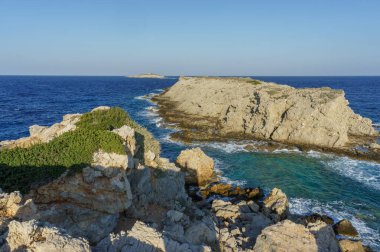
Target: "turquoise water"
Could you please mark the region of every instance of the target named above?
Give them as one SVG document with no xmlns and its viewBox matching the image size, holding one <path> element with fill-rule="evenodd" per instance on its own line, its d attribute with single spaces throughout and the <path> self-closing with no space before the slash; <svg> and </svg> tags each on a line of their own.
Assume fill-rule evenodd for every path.
<svg viewBox="0 0 380 252">
<path fill-rule="evenodd" d="M 348 218 L 361 233 L 364 242 L 380 252 L 380 164 L 355 160 L 348 158 L 314 152 L 302 153 L 296 150 L 283 150 L 275 153 L 247 152 L 244 147 L 249 141 L 242 142 L 216 143 L 196 143 L 191 146 L 201 146 L 207 154 L 214 158 L 223 180 L 248 186 L 262 186 L 267 192 L 274 187 L 280 187 L 289 197 L 291 213 L 304 214 L 313 212 L 325 213 L 336 219 Z M 127 110 L 135 120 L 149 129 L 162 143 L 162 156 L 168 157 L 174 160 L 182 149 L 190 147 L 170 140 L 169 135 L 173 130 L 165 127 L 161 118 L 157 116 L 154 105 L 142 96 L 151 93 L 159 93 L 176 82 L 177 78 L 163 79 L 131 79 L 123 77 L 58 77 L 20 76 L 0 76 L 0 140 L 11 139 L 27 136 L 29 126 L 35 124 L 50 125 L 61 120 L 62 115 L 69 113 L 85 112 L 99 105 L 120 106 Z M 264 80 L 288 84 L 298 87 L 314 87 L 327 86 L 344 89 L 354 111 L 372 119 L 376 125 L 380 122 L 380 77 L 258 77 Z"/>
</svg>

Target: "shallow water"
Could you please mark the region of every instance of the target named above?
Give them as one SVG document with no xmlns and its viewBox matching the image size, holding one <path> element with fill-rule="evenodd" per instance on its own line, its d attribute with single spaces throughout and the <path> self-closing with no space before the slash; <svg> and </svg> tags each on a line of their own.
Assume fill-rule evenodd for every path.
<svg viewBox="0 0 380 252">
<path fill-rule="evenodd" d="M 261 186 L 267 191 L 274 187 L 279 187 L 289 195 L 291 212 L 302 214 L 313 212 L 325 213 L 337 219 L 347 218 L 352 221 L 363 237 L 365 243 L 380 251 L 380 164 L 313 152 L 304 153 L 294 150 L 284 150 L 274 153 L 248 152 L 243 149 L 249 141 L 217 143 L 196 143 L 192 146 L 202 146 L 206 153 L 216 159 L 217 166 L 226 181 L 249 186 Z M 166 79 L 131 79 L 123 77 L 49 77 L 27 76 L 0 76 L 0 140 L 13 139 L 28 135 L 28 127 L 33 124 L 48 125 L 61 120 L 62 114 L 84 112 L 100 105 L 119 106 L 125 108 L 135 120 L 147 127 L 162 143 L 162 155 L 174 159 L 182 149 L 188 146 L 170 140 L 169 135 L 172 130 L 164 127 L 162 121 L 155 112 L 154 105 L 142 96 L 151 93 L 157 93 L 177 82 L 176 78 Z M 258 77 L 258 79 L 292 85 L 296 87 L 316 87 L 327 86 L 344 89 L 354 111 L 372 119 L 375 123 L 380 124 L 380 77 Z"/>
</svg>

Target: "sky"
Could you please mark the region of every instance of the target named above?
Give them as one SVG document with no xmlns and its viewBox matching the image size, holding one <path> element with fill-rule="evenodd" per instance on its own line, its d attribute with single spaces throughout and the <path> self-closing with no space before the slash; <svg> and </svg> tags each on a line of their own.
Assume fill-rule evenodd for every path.
<svg viewBox="0 0 380 252">
<path fill-rule="evenodd" d="M 166 75 L 243 75 L 251 76 L 300 75 L 380 75 L 380 0 L 320 0 L 316 1 L 294 0 L 246 0 L 178 0 L 174 1 L 114 0 L 101 1 L 91 0 L 0 0 L 0 75 L 126 75 L 150 72 Z"/>
</svg>

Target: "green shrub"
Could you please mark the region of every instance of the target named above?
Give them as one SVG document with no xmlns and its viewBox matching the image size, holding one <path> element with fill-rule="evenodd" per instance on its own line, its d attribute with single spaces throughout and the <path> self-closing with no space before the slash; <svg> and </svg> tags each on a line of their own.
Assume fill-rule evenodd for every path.
<svg viewBox="0 0 380 252">
<path fill-rule="evenodd" d="M 247 81 L 247 82 L 253 85 L 260 85 L 261 83 L 261 81 L 252 79 L 250 80 Z"/>
<path fill-rule="evenodd" d="M 143 160 L 144 152 L 151 150 L 157 155 L 160 153 L 160 145 L 158 141 L 154 139 L 151 133 L 145 128 L 141 126 L 132 119 L 128 114 L 128 113 L 121 108 L 117 107 L 114 107 L 108 110 L 101 110 L 87 113 L 82 116 L 80 122 L 76 125 L 80 128 L 93 128 L 105 130 L 112 130 L 116 128 L 119 128 L 124 125 L 127 125 L 135 130 L 136 134 L 136 139 L 137 143 L 140 147 L 137 153 L 137 158 Z"/>
<path fill-rule="evenodd" d="M 141 146 L 137 154 L 138 158 L 143 159 L 144 150 L 150 150 L 157 154 L 160 152 L 160 145 L 153 137 L 150 132 L 133 121 L 127 113 L 121 108 L 115 107 L 108 110 L 102 110 L 86 113 L 82 115 L 81 119 L 77 124 L 77 129 L 71 132 L 67 132 L 47 143 L 36 144 L 28 148 L 23 148 L 5 149 L 0 151 L 0 187 L 5 191 L 10 191 L 19 190 L 23 193 L 27 193 L 30 189 L 32 185 L 40 185 L 50 181 L 58 177 L 68 169 L 75 172 L 91 164 L 93 153 L 100 149 L 106 152 L 112 152 L 120 154 L 125 153 L 122 139 L 116 134 L 111 132 L 110 130 L 126 125 L 135 128 L 137 144 Z"/>
<path fill-rule="evenodd" d="M 47 182 L 58 177 L 67 169 L 77 170 L 89 165 L 92 160 L 93 153 L 100 149 L 109 152 L 113 152 L 121 154 L 125 151 L 120 137 L 112 132 L 92 129 L 76 129 L 78 130 L 66 133 L 54 139 L 50 143 L 37 144 L 27 148 L 23 148 L 7 149 L 0 151 L 0 187 L 5 191 L 19 190 L 24 193 L 28 192 L 32 184 L 38 184 Z"/>
<path fill-rule="evenodd" d="M 127 120 L 131 120 L 126 112 L 122 109 L 118 107 L 114 107 L 108 110 L 99 110 L 92 112 L 86 113 L 82 115 L 80 122 L 76 123 L 79 128 L 91 129 L 108 130 L 112 130 L 116 128 L 119 128 L 124 125 Z"/>
</svg>

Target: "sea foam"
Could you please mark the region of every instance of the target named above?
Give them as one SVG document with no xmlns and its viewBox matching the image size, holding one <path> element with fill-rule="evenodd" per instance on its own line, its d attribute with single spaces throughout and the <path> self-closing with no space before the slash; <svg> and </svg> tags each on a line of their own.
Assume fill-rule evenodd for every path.
<svg viewBox="0 0 380 252">
<path fill-rule="evenodd" d="M 335 201 L 324 203 L 315 200 L 300 198 L 290 198 L 289 203 L 290 213 L 297 215 L 308 215 L 313 213 L 317 213 L 322 215 L 326 215 L 332 218 L 336 222 L 343 219 L 347 219 L 351 221 L 354 226 L 360 234 L 364 244 L 367 245 L 376 250 L 380 249 L 380 236 L 378 230 L 373 229 L 367 226 L 365 222 L 357 217 L 358 214 L 360 214 L 357 209 L 355 209 L 346 205 L 341 201 Z"/>
<path fill-rule="evenodd" d="M 342 176 L 349 177 L 349 178 L 357 181 L 377 190 L 380 190 L 380 164 L 373 162 L 359 160 L 355 160 L 347 157 L 336 157 L 336 158 L 324 161 L 323 161 L 329 168 Z"/>
</svg>

